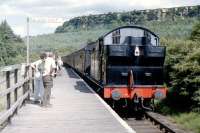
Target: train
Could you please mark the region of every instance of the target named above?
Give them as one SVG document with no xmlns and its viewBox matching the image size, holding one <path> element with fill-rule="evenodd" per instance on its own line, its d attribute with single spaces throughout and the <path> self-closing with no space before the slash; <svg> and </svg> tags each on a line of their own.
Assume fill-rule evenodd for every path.
<svg viewBox="0 0 200 133">
<path fill-rule="evenodd" d="M 116 28 L 105 34 L 99 37 L 96 41 L 86 44 L 83 48 L 68 55 L 62 57 L 63 62 L 70 67 L 82 75 L 86 76 L 86 77 L 100 86 L 101 86 L 99 92 L 104 99 L 113 105 L 116 103 L 121 103 L 123 107 L 128 107 L 130 106 L 137 110 L 140 109 L 152 109 L 152 104 L 155 99 L 164 99 L 167 94 L 167 87 L 164 86 L 164 64 L 166 51 L 166 47 L 160 45 L 160 39 L 158 35 L 148 29 L 144 27 L 138 26 L 124 26 Z"/>
</svg>

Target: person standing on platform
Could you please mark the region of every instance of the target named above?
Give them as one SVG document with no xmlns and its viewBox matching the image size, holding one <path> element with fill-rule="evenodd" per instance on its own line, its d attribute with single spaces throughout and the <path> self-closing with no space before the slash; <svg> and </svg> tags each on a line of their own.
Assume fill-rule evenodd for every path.
<svg viewBox="0 0 200 133">
<path fill-rule="evenodd" d="M 62 65 L 63 67 L 63 62 L 60 56 L 59 55 L 58 60 L 59 70 L 61 70 Z"/>
<path fill-rule="evenodd" d="M 63 65 L 63 63 L 60 56 L 57 56 L 56 61 L 57 70 L 56 71 L 57 75 L 60 75 L 61 77 L 61 68 Z"/>
<path fill-rule="evenodd" d="M 35 71 L 35 75 L 34 84 L 35 88 L 34 89 L 34 95 L 33 93 L 34 98 L 34 102 L 38 102 L 42 101 L 44 88 L 42 77 L 42 73 L 44 68 L 42 65 L 46 58 L 46 54 L 44 53 L 43 52 L 40 56 L 40 60 L 36 60 L 38 61 L 32 63 L 31 66 Z"/>
<path fill-rule="evenodd" d="M 44 92 L 42 104 L 43 106 L 47 106 L 51 105 L 50 102 L 51 90 L 53 87 L 53 77 L 55 77 L 55 73 L 56 67 L 55 60 L 53 59 L 53 55 L 52 53 L 48 53 L 48 57 L 45 59 L 43 76 L 42 79 L 43 77 L 44 91 Z"/>
</svg>

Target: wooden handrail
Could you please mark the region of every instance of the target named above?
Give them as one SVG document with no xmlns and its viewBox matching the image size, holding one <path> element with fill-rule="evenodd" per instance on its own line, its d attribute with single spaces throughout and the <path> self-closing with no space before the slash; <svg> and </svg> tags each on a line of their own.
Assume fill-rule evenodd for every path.
<svg viewBox="0 0 200 133">
<path fill-rule="evenodd" d="M 21 65 L 19 64 L 15 64 L 17 65 L 13 65 L 2 67 L 0 67 L 0 73 L 7 72 L 8 71 L 12 73 L 14 72 L 15 74 L 15 70 L 19 70 L 21 67 Z M 0 85 L 6 82 L 6 79 L 2 80 L 0 80 Z M 11 76 L 14 77 L 14 75 Z"/>
<path fill-rule="evenodd" d="M 14 71 L 16 69 L 20 69 L 21 65 L 19 64 L 15 64 L 17 65 L 13 65 L 2 67 L 0 70 L 1 72 L 12 71 Z"/>
<path fill-rule="evenodd" d="M 23 101 L 28 100 L 29 100 L 30 96 L 31 89 L 31 83 L 32 81 L 32 85 L 34 81 L 33 79 L 34 73 L 33 69 L 28 65 L 25 66 L 25 70 L 23 75 L 24 79 L 22 81 L 18 82 L 18 72 L 21 66 L 19 65 L 11 65 L 13 66 L 8 66 L 1 69 L 0 71 L 5 73 L 5 77 L 6 79 L 5 81 L 6 85 L 6 89 L 2 91 L 0 91 L 0 97 L 5 97 L 6 95 L 7 103 L 6 101 L 7 106 L 6 111 L 0 115 L 0 125 L 4 124 L 7 120 L 9 122 L 11 118 L 12 115 L 13 117 L 13 114 L 17 113 L 19 107 L 20 108 L 22 104 L 22 103 L 26 103 Z M 22 87 L 23 93 L 19 98 L 18 95 L 18 89 Z M 14 83 L 12 86 L 11 83 L 11 74 L 14 74 Z M 12 105 L 11 102 L 11 93 L 14 93 L 14 102 Z M 33 85 L 32 86 L 34 87 Z"/>
<path fill-rule="evenodd" d="M 27 92 L 19 98 L 11 107 L 11 108 L 4 113 L 0 116 L 0 125 L 4 123 L 10 116 L 12 116 L 16 109 L 21 106 L 23 102 L 28 96 L 29 92 Z"/>
<path fill-rule="evenodd" d="M 30 80 L 30 78 L 26 78 L 26 79 L 18 83 L 17 83 L 13 86 L 5 90 L 0 92 L 0 97 L 2 97 L 8 94 L 8 93 L 12 93 L 13 91 L 19 87 L 21 87 L 25 84 L 24 83 Z"/>
</svg>

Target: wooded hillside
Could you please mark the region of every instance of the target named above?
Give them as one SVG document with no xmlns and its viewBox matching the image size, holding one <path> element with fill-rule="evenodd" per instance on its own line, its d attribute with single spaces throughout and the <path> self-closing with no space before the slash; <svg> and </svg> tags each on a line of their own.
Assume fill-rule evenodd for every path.
<svg viewBox="0 0 200 133">
<path fill-rule="evenodd" d="M 11 28 L 6 21 L 3 21 L 0 25 L 0 66 L 8 65 L 17 63 L 25 61 L 24 60 L 25 50 L 25 46 L 22 39 L 18 36 L 14 34 Z"/>
</svg>

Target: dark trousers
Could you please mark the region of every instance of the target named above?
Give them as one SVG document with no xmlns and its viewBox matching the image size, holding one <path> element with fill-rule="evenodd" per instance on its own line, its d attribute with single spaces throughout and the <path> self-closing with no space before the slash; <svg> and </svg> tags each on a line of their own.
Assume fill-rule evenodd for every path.
<svg viewBox="0 0 200 133">
<path fill-rule="evenodd" d="M 43 105 L 45 105 L 45 106 L 49 104 L 50 104 L 51 89 L 53 86 L 53 80 L 52 76 L 48 76 L 50 75 L 46 76 L 43 76 L 44 91 L 43 97 L 42 101 L 43 99 Z"/>
</svg>

